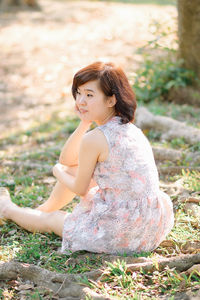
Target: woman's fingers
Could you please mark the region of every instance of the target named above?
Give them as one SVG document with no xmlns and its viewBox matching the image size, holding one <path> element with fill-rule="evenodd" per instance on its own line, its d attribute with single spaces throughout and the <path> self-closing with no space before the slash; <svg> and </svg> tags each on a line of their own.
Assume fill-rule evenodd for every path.
<svg viewBox="0 0 200 300">
<path fill-rule="evenodd" d="M 91 125 L 92 123 L 92 121 L 90 120 L 85 119 L 84 117 L 79 110 L 78 106 L 77 105 L 76 103 L 74 109 L 76 114 L 80 119 L 81 121 L 87 124 Z"/>
<path fill-rule="evenodd" d="M 75 111 L 76 115 L 77 114 L 79 118 L 81 118 L 81 114 L 78 108 L 77 104 L 75 104 L 75 109 L 74 107 Z"/>
</svg>

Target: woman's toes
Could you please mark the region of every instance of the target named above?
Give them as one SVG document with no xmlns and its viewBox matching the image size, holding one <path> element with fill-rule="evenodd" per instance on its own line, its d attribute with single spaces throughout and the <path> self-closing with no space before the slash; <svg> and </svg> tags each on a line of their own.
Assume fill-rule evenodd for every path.
<svg viewBox="0 0 200 300">
<path fill-rule="evenodd" d="M 4 224 L 3 223 L 3 219 L 6 219 L 7 218 L 7 214 L 8 206 L 9 208 L 11 203 L 12 205 L 12 202 L 10 196 L 10 195 L 7 189 L 3 187 L 0 187 L 0 225 Z"/>
<path fill-rule="evenodd" d="M 0 201 L 3 199 L 11 200 L 9 192 L 5 187 L 0 187 Z"/>
</svg>

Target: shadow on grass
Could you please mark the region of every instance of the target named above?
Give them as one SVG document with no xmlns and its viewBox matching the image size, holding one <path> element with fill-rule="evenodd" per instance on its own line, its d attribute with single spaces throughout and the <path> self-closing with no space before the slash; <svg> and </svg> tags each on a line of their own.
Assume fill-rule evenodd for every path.
<svg viewBox="0 0 200 300">
<path fill-rule="evenodd" d="M 99 0 L 99 2 L 112 2 L 132 4 L 148 4 L 163 5 L 161 6 L 168 5 L 176 5 L 176 1 L 174 0 Z M 95 1 L 97 0 L 93 0 L 91 1 Z"/>
<path fill-rule="evenodd" d="M 41 123 L 37 126 L 25 131 L 20 131 L 15 134 L 12 134 L 6 138 L 0 140 L 0 147 L 3 153 L 2 160 L 2 164 L 0 167 L 0 186 L 4 186 L 9 187 L 10 191 L 14 191 L 16 186 L 20 186 L 23 191 L 27 188 L 28 199 L 30 200 L 30 193 L 33 189 L 33 193 L 38 194 L 38 191 L 34 191 L 34 186 L 40 184 L 43 180 L 49 176 L 52 176 L 52 167 L 58 159 L 62 148 L 67 138 L 75 129 L 78 125 L 79 121 L 78 117 L 68 117 L 64 119 L 60 119 L 55 113 L 48 122 Z M 13 155 L 7 154 L 7 149 L 12 149 Z M 44 190 L 40 196 L 46 196 L 48 191 Z M 25 203 L 28 207 L 27 203 Z"/>
<path fill-rule="evenodd" d="M 49 121 L 43 122 L 42 124 L 42 122 L 37 126 L 31 127 L 28 129 L 24 131 L 20 131 L 13 134 L 8 135 L 7 137 L 1 138 L 0 139 L 0 147 L 5 148 L 9 146 L 7 145 L 21 145 L 25 143 L 26 141 L 22 138 L 25 136 L 34 140 L 38 143 L 42 143 L 42 142 L 50 140 L 54 140 L 61 135 L 61 137 L 66 138 L 65 134 L 70 134 L 75 130 L 78 125 L 80 121 L 77 117 L 69 117 L 69 116 L 64 119 L 59 119 L 59 118 L 56 113 L 54 113 Z"/>
</svg>

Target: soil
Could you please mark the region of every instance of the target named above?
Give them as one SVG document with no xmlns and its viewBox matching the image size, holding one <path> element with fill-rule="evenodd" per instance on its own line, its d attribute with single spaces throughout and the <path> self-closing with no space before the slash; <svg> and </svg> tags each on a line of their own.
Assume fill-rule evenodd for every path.
<svg viewBox="0 0 200 300">
<path fill-rule="evenodd" d="M 137 54 L 137 49 L 143 46 L 153 38 L 154 24 L 155 20 L 161 23 L 175 28 L 177 11 L 175 6 L 144 5 L 137 5 L 111 2 L 89 1 L 57 1 L 39 0 L 40 10 L 15 9 L 5 12 L 0 12 L 0 127 L 0 138 L 5 137 L 9 134 L 29 128 L 38 122 L 48 121 L 53 112 L 59 111 L 63 118 L 72 111 L 73 101 L 70 91 L 73 75 L 80 68 L 97 60 L 112 61 L 122 66 L 131 80 L 138 66 L 142 59 L 141 55 Z"/>
</svg>

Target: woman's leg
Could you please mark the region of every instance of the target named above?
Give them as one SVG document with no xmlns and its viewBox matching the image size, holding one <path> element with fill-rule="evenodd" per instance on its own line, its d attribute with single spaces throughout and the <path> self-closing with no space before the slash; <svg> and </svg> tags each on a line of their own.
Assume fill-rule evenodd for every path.
<svg viewBox="0 0 200 300">
<path fill-rule="evenodd" d="M 16 205 L 12 202 L 10 196 L 8 192 L 5 188 L 0 189 L 0 216 L 13 221 L 25 229 L 32 232 L 36 231 L 45 232 L 53 232 L 61 237 L 62 235 L 63 226 L 66 213 L 58 210 L 71 201 L 74 197 L 76 195 L 72 192 L 65 186 L 58 182 L 57 182 L 50 196 L 47 201 L 36 209 L 27 208 L 23 208 Z M 67 170 L 71 175 L 75 175 L 77 170 L 77 166 L 71 168 L 67 168 Z"/>
<path fill-rule="evenodd" d="M 72 201 L 72 200 L 75 196 L 75 193 L 71 192 L 67 187 L 59 182 L 57 182 L 53 189 L 49 198 L 43 204 L 36 208 L 39 210 L 45 212 L 52 212 L 60 209 L 67 204 Z M 74 166 L 72 167 L 66 167 L 66 172 L 67 172 L 71 175 L 76 176 L 78 166 Z M 89 188 L 90 189 L 95 186 L 96 186 L 96 183 L 92 178 Z"/>
<path fill-rule="evenodd" d="M 18 206 L 12 202 L 10 196 L 8 192 L 5 188 L 0 188 L 0 216 L 6 219 L 10 219 L 25 229 L 32 232 L 53 232 L 61 237 L 65 218 L 66 217 L 66 213 L 62 211 L 57 211 L 48 213 L 33 209 L 29 208 L 23 208 Z"/>
<path fill-rule="evenodd" d="M 56 211 L 60 209 L 70 202 L 72 201 L 72 200 L 75 196 L 76 195 L 72 192 L 65 186 L 59 182 L 57 182 L 54 187 L 51 193 L 49 198 L 42 204 L 35 209 L 38 210 L 45 212 L 52 212 Z"/>
<path fill-rule="evenodd" d="M 13 203 L 8 192 L 5 188 L 0 188 L 0 218 L 3 217 L 12 220 L 25 229 L 32 232 L 36 231 L 43 232 L 53 232 L 61 237 L 66 213 L 57 209 L 59 209 L 71 201 L 76 194 L 73 193 L 63 185 L 61 183 L 57 182 L 48 200 L 44 204 L 40 205 L 37 209 L 25 208 L 20 207 Z M 72 168 L 67 168 L 67 172 L 70 172 L 71 175 L 75 175 L 77 170 L 77 166 Z M 89 189 L 97 184 L 92 180 Z"/>
<path fill-rule="evenodd" d="M 75 197 L 75 193 L 71 192 L 67 187 L 59 182 L 57 182 L 52 191 L 49 198 L 41 205 L 36 209 L 45 212 L 52 212 L 60 209 L 70 202 L 71 202 L 74 197 Z M 77 170 L 78 166 L 73 166 L 75 167 L 66 167 L 66 171 L 70 174 L 74 176 L 76 175 Z"/>
</svg>

